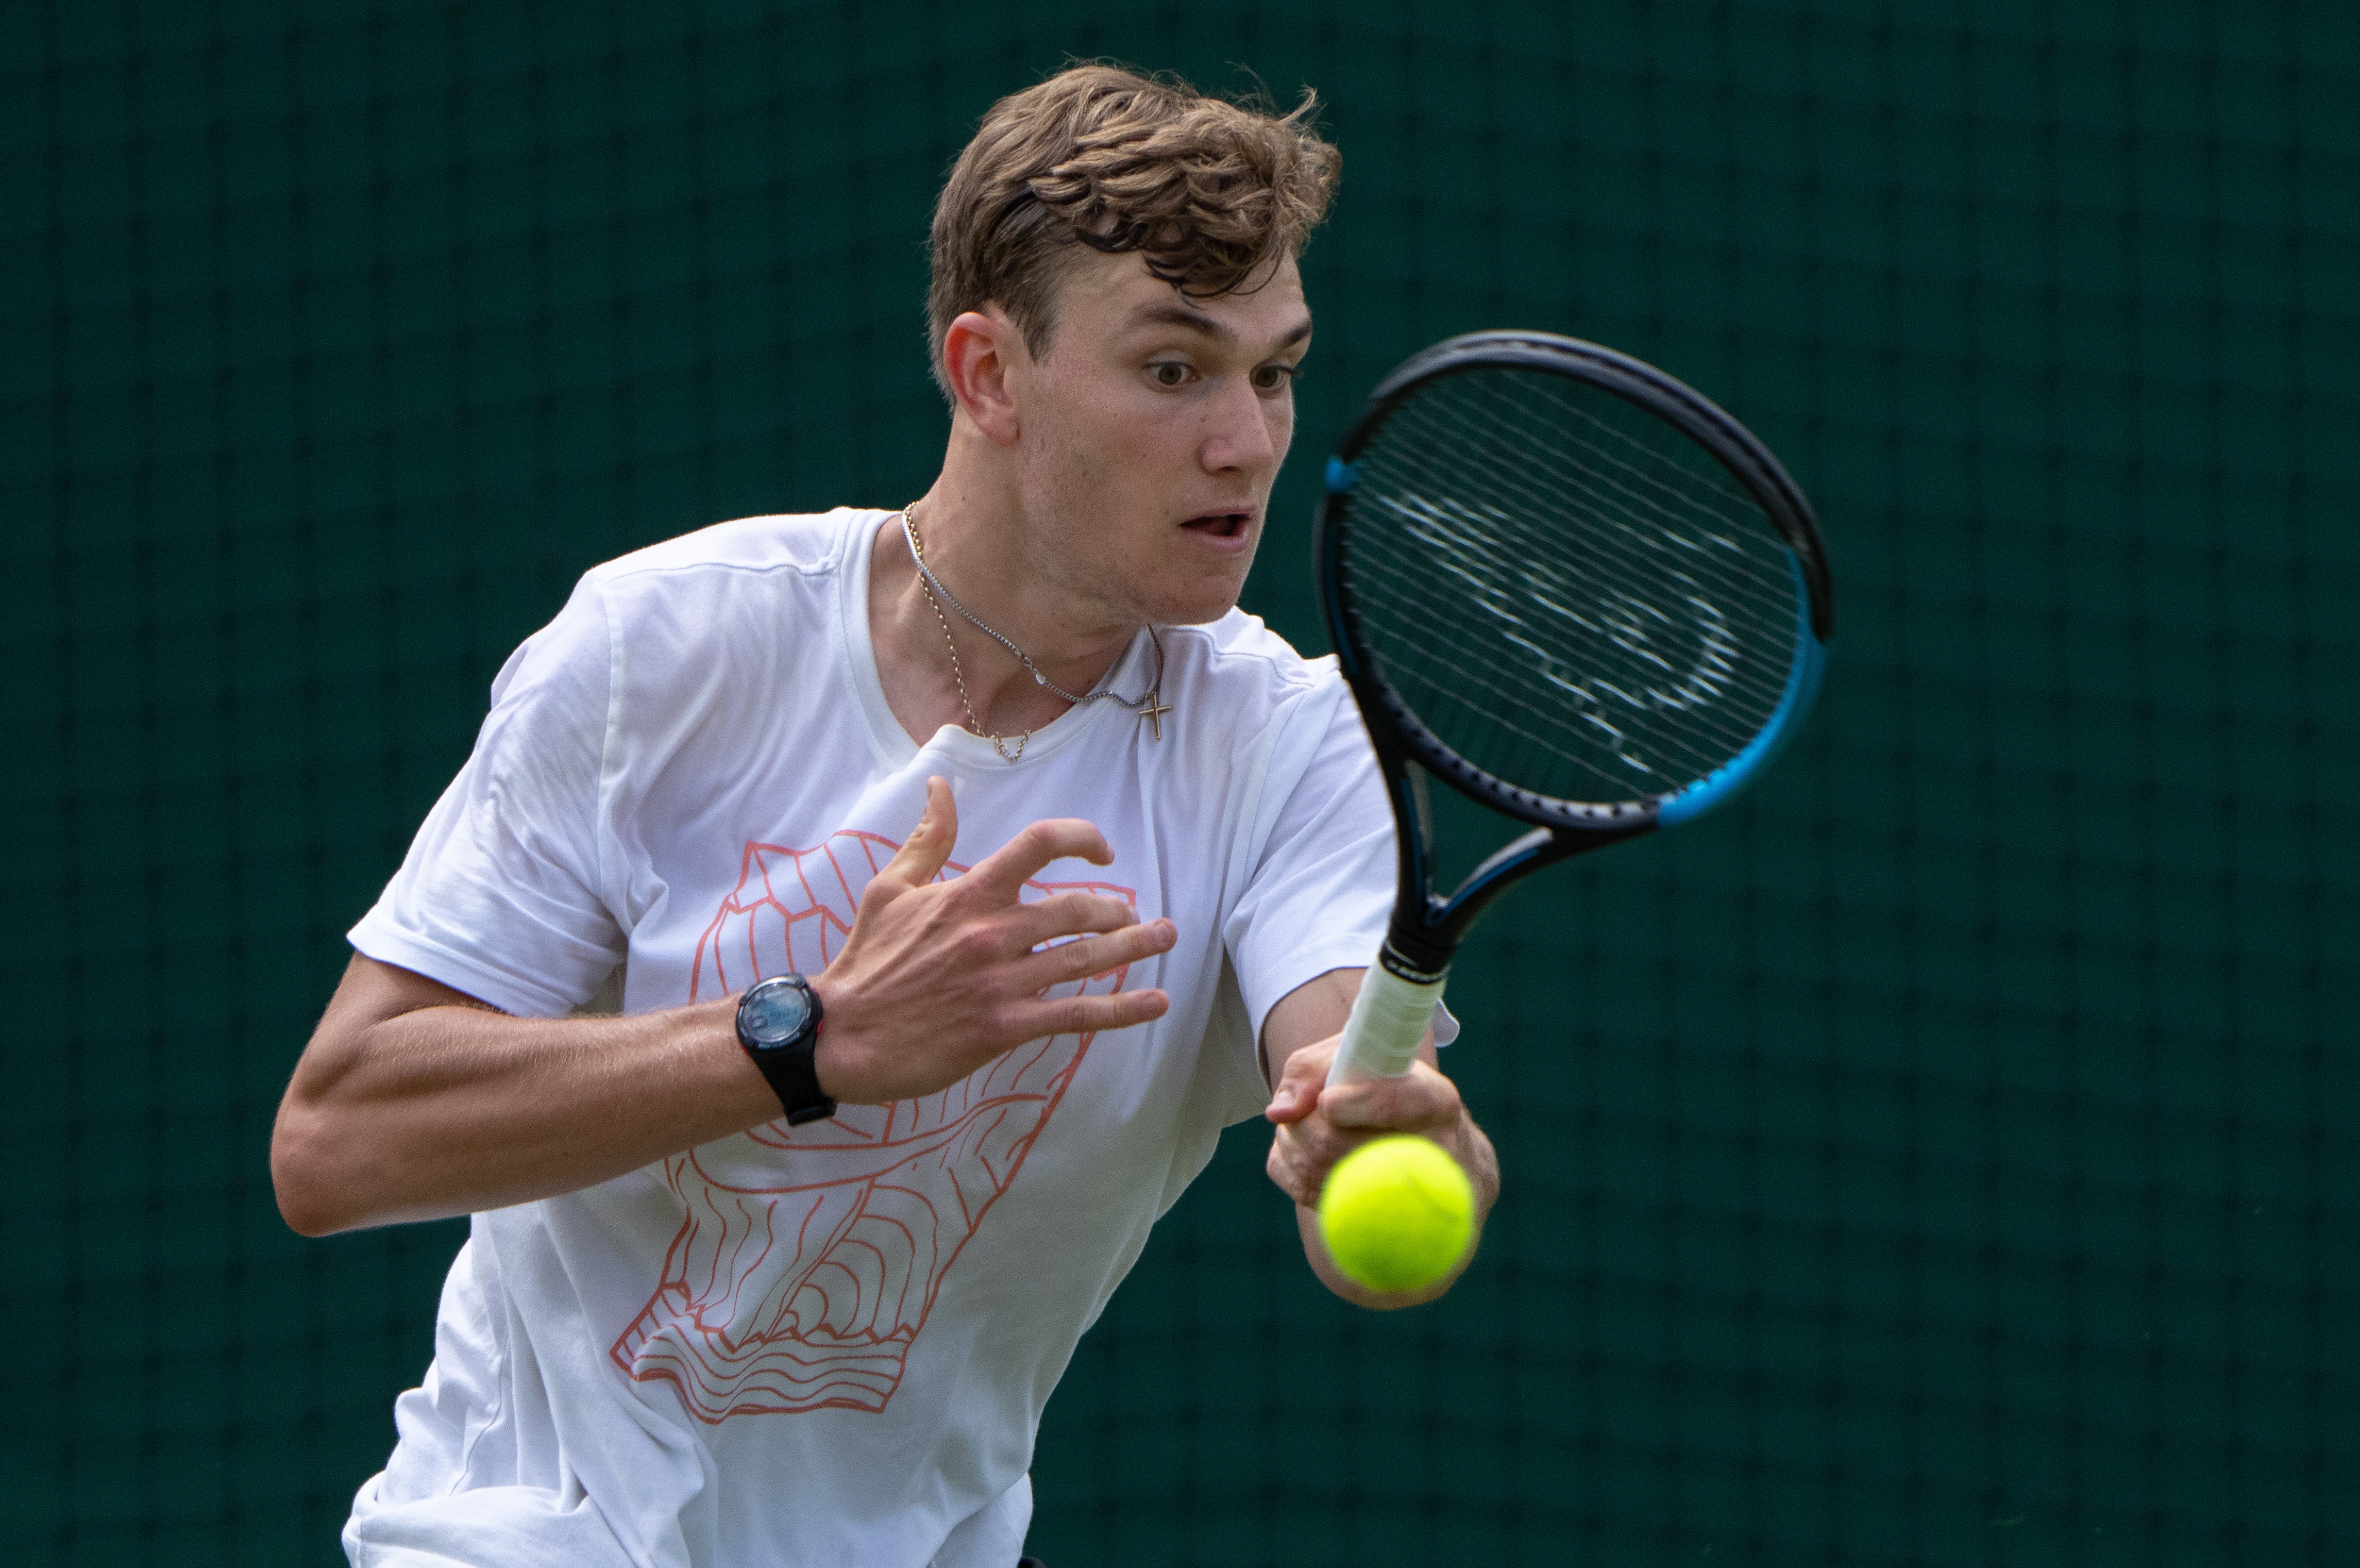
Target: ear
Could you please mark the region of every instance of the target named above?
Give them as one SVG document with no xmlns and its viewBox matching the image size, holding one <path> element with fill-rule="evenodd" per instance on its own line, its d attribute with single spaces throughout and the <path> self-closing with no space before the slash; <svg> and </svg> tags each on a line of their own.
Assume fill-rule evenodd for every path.
<svg viewBox="0 0 2360 1568">
<path fill-rule="evenodd" d="M 998 304 L 987 304 L 982 310 L 960 313 L 947 328 L 942 350 L 947 379 L 961 411 L 994 445 L 1013 446 L 1021 432 L 1019 402 L 1022 382 L 1031 361 L 1021 333 Z"/>
</svg>

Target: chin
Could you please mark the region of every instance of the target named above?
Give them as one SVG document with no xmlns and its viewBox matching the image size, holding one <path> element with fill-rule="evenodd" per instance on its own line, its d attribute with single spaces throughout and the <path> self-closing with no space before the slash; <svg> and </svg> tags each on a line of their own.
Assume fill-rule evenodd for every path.
<svg viewBox="0 0 2360 1568">
<path fill-rule="evenodd" d="M 1243 586 L 1242 579 L 1199 584 L 1158 597 L 1146 617 L 1157 624 L 1178 626 L 1204 625 L 1218 621 L 1238 604 Z"/>
<path fill-rule="evenodd" d="M 1254 556 L 1251 551 L 1241 558 L 1223 564 L 1223 568 L 1207 572 L 1203 561 L 1193 562 L 1195 572 L 1175 572 L 1165 579 L 1153 596 L 1146 618 L 1164 625 L 1204 625 L 1218 621 L 1238 604 Z"/>
</svg>

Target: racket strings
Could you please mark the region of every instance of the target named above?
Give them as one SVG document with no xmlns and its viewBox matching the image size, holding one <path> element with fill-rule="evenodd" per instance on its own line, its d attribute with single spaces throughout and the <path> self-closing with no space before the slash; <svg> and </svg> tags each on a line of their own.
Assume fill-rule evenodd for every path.
<svg viewBox="0 0 2360 1568">
<path fill-rule="evenodd" d="M 1404 694 L 1451 746 L 1502 776 L 1538 781 L 1557 772 L 1551 763 L 1572 766 L 1590 787 L 1554 790 L 1574 798 L 1601 792 L 1611 798 L 1659 793 L 1710 771 L 1743 746 L 1756 725 L 1729 723 L 1714 701 L 1727 698 L 1743 642 L 1717 619 L 1705 621 L 1693 663 L 1680 679 L 1666 682 L 1666 661 L 1645 645 L 1661 629 L 1643 623 L 1649 607 L 1630 603 L 1605 605 L 1606 615 L 1585 617 L 1588 629 L 1618 646 L 1620 669 L 1573 660 L 1533 635 L 1535 617 L 1503 614 L 1498 587 L 1517 561 L 1494 558 L 1469 606 L 1511 624 L 1509 648 L 1453 635 L 1382 650 Z M 1412 622 L 1433 614 L 1432 589 L 1374 595 L 1378 610 Z M 1766 715 L 1774 697 L 1765 690 L 1743 706 Z M 1534 596 L 1563 613 L 1562 602 L 1545 589 Z M 1503 755 L 1502 741 L 1519 743 Z M 1463 553 L 1457 572 L 1468 575 Z"/>
<path fill-rule="evenodd" d="M 1427 508 L 1410 528 L 1430 545 L 1441 535 L 1456 546 L 1441 571 L 1461 592 L 1476 637 L 1444 634 L 1441 645 L 1387 650 L 1398 683 L 1426 688 L 1403 694 L 1463 753 L 1480 740 L 1503 777 L 1529 777 L 1543 758 L 1571 765 L 1614 798 L 1663 791 L 1708 772 L 1744 743 L 1775 695 L 1744 702 L 1742 641 L 1701 593 L 1688 594 L 1695 617 L 1689 664 L 1680 670 L 1654 648 L 1671 619 L 1623 589 L 1583 610 L 1557 583 L 1513 576 L 1526 563 L 1524 551 L 1469 549 L 1469 541 L 1485 537 L 1459 517 Z M 1398 561 L 1400 593 L 1372 594 L 1396 619 L 1413 621 L 1434 611 L 1434 556 Z M 1615 657 L 1601 661 L 1592 648 L 1568 652 L 1546 623 L 1549 617 L 1575 623 Z M 1537 748 L 1543 756 L 1496 756 L 1504 736 Z M 1408 655 L 1427 678 L 1402 681 Z M 1740 686 L 1737 703 L 1722 706 L 1732 684 Z M 1503 587 L 1524 588 L 1522 606 Z M 1731 709 L 1754 709 L 1731 724 Z M 1509 648 L 1493 640 L 1504 628 Z"/>
<path fill-rule="evenodd" d="M 1387 660 L 1387 669 L 1410 706 L 1454 750 L 1477 761 L 1476 741 L 1482 741 L 1480 766 L 1504 779 L 1535 780 L 1547 770 L 1536 764 L 1540 758 L 1575 768 L 1596 789 L 1544 791 L 1567 799 L 1631 799 L 1634 758 L 1630 728 L 1580 692 L 1572 714 L 1551 712 L 1565 705 L 1559 693 L 1540 691 L 1528 680 L 1479 661 L 1491 649 L 1470 649 L 1454 642 L 1446 649 L 1453 671 L 1447 688 L 1435 676 L 1404 678 L 1399 659 Z M 1728 759 L 1751 734 L 1725 733 L 1719 745 L 1668 729 L 1654 737 L 1668 766 L 1644 769 L 1665 777 L 1641 793 L 1659 793 L 1710 772 Z M 1424 590 L 1394 586 L 1367 595 L 1374 612 L 1404 619 L 1433 614 L 1432 595 Z M 1471 736 L 1467 724 L 1450 722 L 1460 706 L 1477 698 L 1491 700 L 1479 711 L 1480 729 Z M 1592 732 L 1590 750 L 1569 746 L 1562 730 L 1547 728 L 1550 724 Z M 1508 736 L 1532 749 L 1502 756 L 1501 738 Z M 1601 746 L 1625 765 L 1611 769 L 1597 759 Z"/>
<path fill-rule="evenodd" d="M 1562 800 L 1639 800 L 1675 790 L 1724 764 L 1759 733 L 1782 699 L 1795 649 L 1798 604 L 1788 550 L 1765 513 L 1712 455 L 1670 424 L 1604 392 L 1546 373 L 1494 367 L 1446 377 L 1411 393 L 1361 454 L 1346 560 L 1363 640 L 1407 705 L 1453 750 L 1494 776 Z"/>
<path fill-rule="evenodd" d="M 1459 666 L 1456 689 L 1447 691 L 1428 681 L 1424 691 L 1402 691 L 1412 710 L 1452 748 L 1499 777 L 1520 781 L 1540 779 L 1546 769 L 1534 765 L 1540 758 L 1573 767 L 1598 789 L 1555 789 L 1535 782 L 1527 786 L 1563 800 L 1622 800 L 1633 798 L 1632 767 L 1663 779 L 1639 790 L 1642 794 L 1661 793 L 1711 772 L 1743 746 L 1743 738 L 1719 748 L 1671 732 L 1655 737 L 1669 766 L 1650 768 L 1630 753 L 1633 742 L 1627 727 L 1587 703 L 1569 719 L 1557 719 L 1596 732 L 1593 744 L 1610 750 L 1627 766 L 1613 770 L 1599 763 L 1596 753 L 1567 746 L 1564 734 L 1541 727 L 1541 721 L 1520 722 L 1519 713 L 1539 713 L 1544 705 L 1529 681 L 1501 679 L 1469 661 Z M 1478 694 L 1500 704 L 1482 712 L 1477 734 L 1448 721 L 1448 702 L 1463 702 Z M 1395 600 L 1393 607 L 1403 615 L 1430 614 L 1430 603 L 1421 598 Z M 1500 737 L 1511 737 L 1532 749 L 1502 757 Z M 1389 661 L 1398 689 L 1405 684 Z M 1479 761 L 1476 739 L 1484 741 Z"/>
<path fill-rule="evenodd" d="M 1563 416 L 1594 433 L 1580 444 L 1593 461 L 1585 471 L 1593 483 L 1590 494 L 1612 493 L 1634 511 L 1655 517 L 1669 540 L 1697 532 L 1699 513 L 1721 522 L 1722 529 L 1703 531 L 1699 542 L 1714 550 L 1753 558 L 1744 568 L 1724 561 L 1735 574 L 1723 580 L 1726 587 L 1754 602 L 1754 608 L 1777 624 L 1790 615 L 1795 602 L 1785 566 L 1786 545 L 1775 537 L 1765 514 L 1719 463 L 1697 447 L 1673 450 L 1688 461 L 1676 463 L 1684 485 L 1674 485 L 1631 457 L 1635 452 L 1660 462 L 1675 454 L 1641 441 L 1574 404 L 1561 390 L 1544 387 L 1541 395 L 1559 405 Z M 1579 504 L 1586 493 L 1577 490 L 1572 498 Z M 1465 417 L 1444 409 L 1454 419 Z"/>
<path fill-rule="evenodd" d="M 1745 569 L 1720 585 L 1752 602 L 1753 608 L 1776 624 L 1790 616 L 1795 598 L 1784 569 L 1785 545 L 1771 536 L 1766 517 L 1716 462 L 1692 444 L 1666 451 L 1666 442 L 1687 439 L 1663 425 L 1651 446 L 1576 405 L 1546 377 L 1534 376 L 1535 390 L 1568 423 L 1559 429 L 1592 460 L 1570 474 L 1557 473 L 1558 488 L 1515 482 L 1512 468 L 1499 472 L 1495 484 L 1525 503 L 1530 516 L 1545 517 L 1554 508 L 1568 506 L 1579 531 L 1599 544 L 1626 539 L 1644 549 L 1696 539 L 1699 514 L 1721 522 L 1722 528 L 1703 532 L 1699 544 L 1735 555 L 1756 554 L 1753 566 L 1775 564 L 1774 572 Z M 1438 424 L 1430 437 L 1458 445 L 1480 442 L 1499 430 L 1499 423 L 1435 398 L 1413 407 L 1412 417 Z M 1633 458 L 1650 459 L 1655 468 L 1675 465 L 1683 484 L 1674 485 Z M 1622 501 L 1620 516 L 1600 504 Z"/>
<path fill-rule="evenodd" d="M 1718 590 L 1745 602 L 1749 610 L 1776 625 L 1792 615 L 1794 591 L 1784 572 L 1785 546 L 1764 536 L 1768 520 L 1717 463 L 1705 470 L 1683 468 L 1690 488 L 1684 493 L 1592 439 L 1579 441 L 1599 462 L 1581 470 L 1588 484 L 1555 489 L 1513 481 L 1503 470 L 1496 485 L 1519 500 L 1525 516 L 1546 516 L 1550 506 L 1566 508 L 1571 533 L 1593 547 L 1611 549 L 1623 543 L 1656 550 L 1693 540 L 1698 555 L 1688 563 L 1693 570 L 1719 571 Z M 1463 445 L 1491 433 L 1477 418 L 1449 407 L 1419 409 L 1442 427 L 1429 438 Z M 1628 446 L 1632 440 L 1583 410 L 1568 408 L 1566 414 Z M 1725 525 L 1697 539 L 1696 514 L 1701 510 Z M 1548 571 L 1554 551 L 1535 561 L 1535 570 Z M 1620 515 L 1598 503 L 1624 500 Z M 1754 561 L 1737 559 L 1759 551 Z"/>
</svg>

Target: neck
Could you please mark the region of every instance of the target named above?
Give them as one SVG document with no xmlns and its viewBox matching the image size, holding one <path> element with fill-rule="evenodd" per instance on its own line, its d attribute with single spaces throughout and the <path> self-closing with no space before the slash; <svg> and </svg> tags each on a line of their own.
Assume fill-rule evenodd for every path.
<svg viewBox="0 0 2360 1568">
<path fill-rule="evenodd" d="M 1019 514 L 963 494 L 945 476 L 909 511 L 934 579 L 967 610 L 1029 658 L 1044 680 L 1079 696 L 1098 689 L 1140 628 L 1076 592 L 1054 563 L 1037 561 Z M 1010 648 L 963 617 L 948 600 L 931 597 L 898 515 L 880 529 L 872 544 L 869 603 L 871 635 L 887 700 L 907 732 L 923 744 L 943 724 L 1011 735 L 1046 725 L 1072 705 L 1029 672 Z"/>
</svg>

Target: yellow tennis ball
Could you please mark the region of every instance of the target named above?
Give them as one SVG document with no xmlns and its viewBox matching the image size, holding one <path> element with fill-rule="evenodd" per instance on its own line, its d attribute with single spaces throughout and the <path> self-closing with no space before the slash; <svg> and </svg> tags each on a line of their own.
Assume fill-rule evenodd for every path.
<svg viewBox="0 0 2360 1568">
<path fill-rule="evenodd" d="M 1318 1214 L 1327 1248 L 1345 1275 L 1373 1290 L 1391 1292 L 1419 1289 L 1446 1276 L 1465 1253 L 1472 1234 L 1475 1203 L 1472 1184 L 1457 1161 L 1435 1143 L 1422 1137 L 1401 1135 L 1378 1138 L 1350 1152 L 1332 1169 L 1320 1198 Z"/>
</svg>

